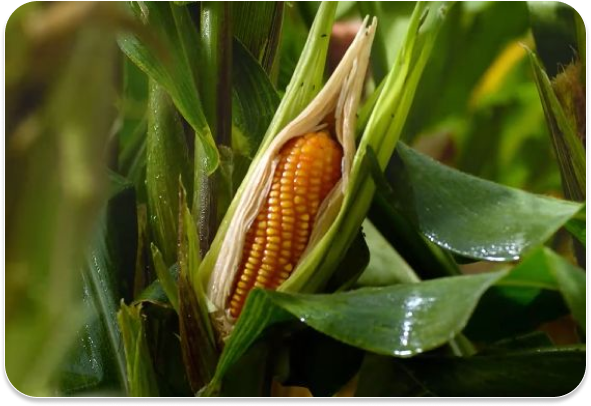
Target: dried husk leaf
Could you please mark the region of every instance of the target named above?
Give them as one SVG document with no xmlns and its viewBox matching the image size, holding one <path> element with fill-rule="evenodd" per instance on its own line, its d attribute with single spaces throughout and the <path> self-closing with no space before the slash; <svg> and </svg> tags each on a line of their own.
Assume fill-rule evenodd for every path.
<svg viewBox="0 0 591 406">
<path fill-rule="evenodd" d="M 279 160 L 278 155 L 280 150 L 290 139 L 325 128 L 327 116 L 334 114 L 335 122 L 334 132 L 339 143 L 343 147 L 342 177 L 323 202 L 320 208 L 307 246 L 298 263 L 304 259 L 329 228 L 341 207 L 344 191 L 347 187 L 352 163 L 355 152 L 355 138 L 356 116 L 369 59 L 369 56 L 377 22 L 375 18 L 368 27 L 366 17 L 360 30 L 338 66 L 324 87 L 303 111 L 277 134 L 269 146 L 251 165 L 252 176 L 245 177 L 244 189 L 223 241 L 208 284 L 208 297 L 214 324 L 223 337 L 231 331 L 234 321 L 226 309 L 233 282 L 237 273 L 242 254 L 246 233 L 260 211 L 271 186 L 272 178 Z M 299 272 L 297 264 L 290 278 Z"/>
</svg>

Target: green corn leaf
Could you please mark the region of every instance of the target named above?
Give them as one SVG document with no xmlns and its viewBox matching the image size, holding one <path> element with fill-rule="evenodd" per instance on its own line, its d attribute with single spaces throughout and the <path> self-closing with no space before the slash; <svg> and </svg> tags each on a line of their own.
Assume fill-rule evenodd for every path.
<svg viewBox="0 0 591 406">
<path fill-rule="evenodd" d="M 368 148 L 366 156 L 368 166 L 377 189 L 369 215 L 385 238 L 397 249 L 421 279 L 432 279 L 437 277 L 459 275 L 460 273 L 457 265 L 451 256 L 441 248 L 430 242 L 423 236 L 419 232 L 410 219 L 401 214 L 390 202 L 394 201 L 399 197 L 386 180 L 372 149 Z"/>
<path fill-rule="evenodd" d="M 364 361 L 360 373 L 356 396 L 373 396 L 388 397 L 392 396 L 487 397 L 556 397 L 568 394 L 580 384 L 584 376 L 586 355 L 584 347 L 544 347 L 530 350 L 505 352 L 501 354 L 466 357 L 427 356 L 408 360 L 402 360 L 369 354 Z"/>
<path fill-rule="evenodd" d="M 400 143 L 397 149 L 398 157 L 388 173 L 390 183 L 394 192 L 387 203 L 413 222 L 425 237 L 447 250 L 467 257 L 493 261 L 512 261 L 518 259 L 527 251 L 541 245 L 580 210 L 581 204 L 535 195 L 480 179 L 445 166 Z"/>
<path fill-rule="evenodd" d="M 350 292 L 317 295 L 286 293 L 256 289 L 250 293 L 241 316 L 221 356 L 214 379 L 208 389 L 213 393 L 219 390 L 224 376 L 229 369 L 270 325 L 296 319 L 321 332 L 347 344 L 375 353 L 406 357 L 438 347 L 446 343 L 464 328 L 481 295 L 493 284 L 504 276 L 505 271 L 480 275 L 443 278 L 416 284 L 407 284 L 378 288 L 364 288 Z"/>
<path fill-rule="evenodd" d="M 192 127 L 196 135 L 196 142 L 200 145 L 203 152 L 202 161 L 208 174 L 214 173 L 219 161 L 219 155 L 208 124 L 204 115 L 195 79 L 194 71 L 197 57 L 195 53 L 198 36 L 192 23 L 187 6 L 177 6 L 171 3 L 153 2 L 132 3 L 132 9 L 138 19 L 144 23 L 145 29 L 141 35 L 132 33 L 123 34 L 118 38 L 119 47 L 131 60 L 169 93 L 175 105 L 184 118 Z"/>
</svg>

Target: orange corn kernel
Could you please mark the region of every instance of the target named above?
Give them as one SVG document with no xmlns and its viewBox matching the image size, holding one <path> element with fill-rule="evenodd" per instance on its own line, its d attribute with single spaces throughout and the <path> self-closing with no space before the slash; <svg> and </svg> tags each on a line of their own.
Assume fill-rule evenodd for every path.
<svg viewBox="0 0 591 406">
<path fill-rule="evenodd" d="M 248 293 L 254 286 L 276 290 L 291 274 L 307 245 L 318 210 L 323 201 L 341 177 L 342 148 L 330 135 L 326 130 L 293 138 L 282 147 L 279 153 L 280 158 L 274 173 L 270 190 L 259 214 L 247 232 L 240 264 L 229 300 L 230 315 L 238 318 Z"/>
</svg>

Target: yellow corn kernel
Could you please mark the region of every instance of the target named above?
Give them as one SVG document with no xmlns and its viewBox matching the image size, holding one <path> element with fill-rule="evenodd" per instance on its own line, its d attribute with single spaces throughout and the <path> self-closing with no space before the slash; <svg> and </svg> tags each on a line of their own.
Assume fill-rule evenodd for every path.
<svg viewBox="0 0 591 406">
<path fill-rule="evenodd" d="M 326 130 L 293 138 L 282 147 L 279 153 L 279 162 L 275 170 L 270 191 L 258 216 L 247 232 L 241 260 L 234 282 L 232 292 L 228 300 L 230 313 L 234 317 L 238 317 L 248 293 L 254 286 L 275 289 L 289 277 L 306 246 L 320 205 L 341 177 L 342 148 L 330 135 Z M 274 251 L 277 246 L 283 247 L 280 258 L 276 255 L 267 255 L 270 247 Z"/>
</svg>

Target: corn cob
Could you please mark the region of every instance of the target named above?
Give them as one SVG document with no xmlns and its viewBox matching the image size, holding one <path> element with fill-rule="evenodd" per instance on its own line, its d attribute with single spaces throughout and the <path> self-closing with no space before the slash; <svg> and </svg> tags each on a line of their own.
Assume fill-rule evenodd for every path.
<svg viewBox="0 0 591 406">
<path fill-rule="evenodd" d="M 282 147 L 279 153 L 279 161 L 274 173 L 271 187 L 264 204 L 254 222 L 248 229 L 242 254 L 242 258 L 229 300 L 230 316 L 238 318 L 248 292 L 255 286 L 274 290 L 289 277 L 306 247 L 319 208 L 325 198 L 341 177 L 342 147 L 335 141 L 326 130 L 293 138 Z"/>
<path fill-rule="evenodd" d="M 326 241 L 340 212 L 351 177 L 351 169 L 356 148 L 355 139 L 356 115 L 376 25 L 376 19 L 369 25 L 366 19 L 353 42 L 329 79 L 312 101 L 295 117 L 281 129 L 273 122 L 219 229 L 211 248 L 203 260 L 200 270 L 207 290 L 208 310 L 219 339 L 223 342 L 230 336 L 248 294 L 253 287 L 258 286 L 285 292 L 311 291 L 320 290 L 330 274 L 330 268 L 316 269 L 319 259 L 327 249 Z M 279 108 L 278 123 L 290 116 L 292 105 Z M 303 173 L 299 179 L 298 169 L 309 168 L 309 172 Z M 332 155 L 325 150 L 339 152 Z"/>
</svg>

